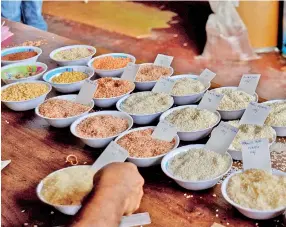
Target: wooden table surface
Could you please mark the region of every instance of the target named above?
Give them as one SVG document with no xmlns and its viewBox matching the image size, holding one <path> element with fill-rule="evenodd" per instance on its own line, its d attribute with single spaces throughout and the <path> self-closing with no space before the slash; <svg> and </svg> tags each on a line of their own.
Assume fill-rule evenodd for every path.
<svg viewBox="0 0 286 227">
<path fill-rule="evenodd" d="M 40 202 L 36 197 L 35 189 L 39 181 L 53 171 L 69 166 L 65 161 L 68 155 L 73 154 L 77 156 L 80 164 L 92 164 L 101 151 L 87 147 L 70 133 L 69 128 L 63 129 L 58 129 L 51 127 L 43 120 L 35 116 L 34 111 L 14 112 L 2 105 L 2 132 L 1 136 L 2 142 L 2 160 L 12 159 L 12 163 L 1 172 L 2 180 L 2 226 L 55 226 L 64 225 L 71 218 L 58 212 L 54 209 Z M 220 184 L 209 190 L 197 192 L 185 190 L 164 175 L 159 166 L 140 170 L 146 182 L 144 188 L 144 195 L 139 212 L 149 212 L 152 220 L 151 226 L 158 227 L 210 227 L 214 222 L 229 226 L 241 226 L 245 227 L 256 226 L 283 226 L 282 216 L 268 221 L 257 221 L 248 219 L 243 216 L 223 199 L 220 190 Z M 47 64 L 50 70 L 57 65 L 49 59 L 49 53 L 56 48 L 77 43 L 77 42 L 21 24 L 7 21 L 6 24 L 11 27 L 14 34 L 13 43 L 19 44 L 27 40 L 46 39 L 48 43 L 41 46 L 43 53 L 38 60 Z M 285 159 L 280 159 L 276 165 L 282 167 L 285 163 Z M 107 51 L 98 49 L 97 55 Z M 53 92 L 52 95 L 61 95 Z"/>
</svg>

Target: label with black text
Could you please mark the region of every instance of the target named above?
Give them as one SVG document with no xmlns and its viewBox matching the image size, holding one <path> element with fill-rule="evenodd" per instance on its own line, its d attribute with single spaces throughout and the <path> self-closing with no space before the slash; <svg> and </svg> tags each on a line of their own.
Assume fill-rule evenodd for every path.
<svg viewBox="0 0 286 227">
<path fill-rule="evenodd" d="M 154 66 L 155 65 L 166 67 L 170 67 L 170 66 L 172 62 L 174 57 L 172 56 L 165 55 L 161 54 L 158 54 L 154 62 Z"/>
<path fill-rule="evenodd" d="M 176 82 L 177 81 L 175 81 L 170 78 L 160 78 L 156 83 L 153 89 L 152 90 L 153 92 L 158 93 L 162 93 L 171 94 L 171 92 Z"/>
<path fill-rule="evenodd" d="M 241 90 L 251 95 L 254 95 L 261 75 L 259 74 L 244 74 L 241 79 L 238 88 L 238 90 Z"/>
<path fill-rule="evenodd" d="M 222 94 L 217 93 L 212 91 L 207 91 L 204 95 L 198 106 L 198 108 L 202 109 L 206 109 L 212 112 L 215 112 L 219 105 L 224 95 Z"/>
<path fill-rule="evenodd" d="M 199 75 L 198 80 L 204 84 L 205 85 L 206 85 L 213 80 L 216 75 L 216 73 L 215 73 L 210 70 L 206 68 L 203 72 Z"/>
<path fill-rule="evenodd" d="M 175 126 L 172 125 L 165 121 L 160 121 L 154 130 L 152 134 L 152 136 L 153 138 L 166 141 L 171 142 L 177 134 L 177 130 Z"/>
<path fill-rule="evenodd" d="M 90 103 L 90 102 L 93 98 L 97 88 L 97 84 L 96 81 L 91 81 L 90 79 L 86 79 L 79 92 L 79 93 L 76 98 L 76 102 L 81 104 L 86 105 Z"/>
<path fill-rule="evenodd" d="M 265 121 L 269 114 L 271 109 L 270 107 L 264 104 L 262 104 L 254 102 L 250 102 L 243 115 L 239 123 L 240 125 L 243 124 L 247 124 L 254 125 L 263 126 Z"/>
</svg>

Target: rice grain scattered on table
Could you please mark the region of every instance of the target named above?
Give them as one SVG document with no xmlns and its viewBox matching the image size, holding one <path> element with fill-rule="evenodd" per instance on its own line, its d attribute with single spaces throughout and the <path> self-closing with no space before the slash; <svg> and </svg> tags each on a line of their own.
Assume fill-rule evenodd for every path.
<svg viewBox="0 0 286 227">
<path fill-rule="evenodd" d="M 72 48 L 64 50 L 62 50 L 53 55 L 53 57 L 55 60 L 64 61 L 68 61 L 81 59 L 86 57 L 91 56 L 92 52 L 87 48 L 83 47 L 78 47 L 80 48 Z"/>
<path fill-rule="evenodd" d="M 128 63 L 132 61 L 131 58 L 126 57 L 122 57 L 104 56 L 106 57 L 101 57 L 94 60 L 93 63 L 93 67 L 96 69 L 109 70 L 118 69 L 126 67 Z"/>
<path fill-rule="evenodd" d="M 154 65 L 141 65 L 136 75 L 136 76 L 135 80 L 138 82 L 142 82 L 155 81 L 159 80 L 162 77 L 166 77 L 171 76 L 171 69 L 167 67 L 160 66 Z"/>
<path fill-rule="evenodd" d="M 88 76 L 88 75 L 82 72 L 73 71 L 71 72 L 64 72 L 57 76 L 52 78 L 52 82 L 55 83 L 71 83 L 81 81 L 87 78 Z"/>
</svg>

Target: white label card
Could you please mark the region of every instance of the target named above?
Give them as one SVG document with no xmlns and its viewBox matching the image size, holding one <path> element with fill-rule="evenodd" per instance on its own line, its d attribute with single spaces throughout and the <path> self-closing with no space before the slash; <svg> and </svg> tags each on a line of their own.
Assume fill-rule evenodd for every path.
<svg viewBox="0 0 286 227">
<path fill-rule="evenodd" d="M 166 141 L 171 142 L 177 134 L 177 130 L 175 126 L 172 125 L 165 121 L 160 121 L 154 130 L 152 134 L 152 136 L 153 138 Z"/>
<path fill-rule="evenodd" d="M 205 149 L 213 151 L 221 154 L 225 154 L 231 144 L 237 133 L 239 129 L 227 123 L 222 121 L 216 128 L 212 131 L 210 139 L 207 142 L 205 146 Z"/>
<path fill-rule="evenodd" d="M 264 138 L 262 139 L 251 140 L 243 141 L 241 142 L 242 148 L 243 168 L 244 170 L 251 169 L 260 169 L 265 170 L 271 172 L 271 163 L 269 147 L 269 143 L 268 139 Z"/>
<path fill-rule="evenodd" d="M 154 66 L 155 65 L 166 67 L 170 67 L 170 66 L 172 62 L 174 57 L 172 56 L 165 55 L 161 54 L 158 54 L 154 62 Z"/>
<path fill-rule="evenodd" d="M 76 98 L 76 102 L 84 105 L 90 104 L 88 103 L 93 99 L 94 95 L 95 92 L 97 88 L 97 84 L 96 81 L 92 81 L 88 79 L 87 79 L 82 86 L 79 92 L 79 93 Z"/>
<path fill-rule="evenodd" d="M 159 93 L 163 93 L 170 94 L 176 82 L 177 81 L 175 81 L 170 78 L 160 78 L 156 83 L 153 89 L 151 90 L 154 92 Z"/>
<path fill-rule="evenodd" d="M 133 82 L 135 81 L 136 75 L 139 69 L 140 65 L 137 65 L 133 63 L 128 63 L 128 64 L 124 70 L 123 74 L 121 75 L 121 79 L 123 79 Z"/>
<path fill-rule="evenodd" d="M 6 161 L 1 161 L 1 170 L 5 168 L 6 166 L 10 164 L 11 160 L 4 160 Z"/>
<path fill-rule="evenodd" d="M 212 91 L 207 91 L 204 95 L 198 106 L 198 108 L 202 109 L 206 109 L 212 112 L 215 112 L 219 105 L 224 95 L 222 94 L 217 93 Z"/>
<path fill-rule="evenodd" d="M 94 163 L 91 168 L 92 168 L 96 171 L 100 170 L 104 166 L 113 162 L 124 162 L 127 158 L 129 155 L 128 151 L 127 151 L 123 148 L 113 141 L 111 141 L 104 151 L 102 153 L 97 159 Z"/>
<path fill-rule="evenodd" d="M 198 78 L 198 80 L 204 84 L 205 85 L 206 85 L 213 80 L 213 79 L 216 75 L 216 73 L 215 73 L 210 70 L 206 68 L 200 75 Z"/>
<path fill-rule="evenodd" d="M 148 212 L 143 213 L 133 214 L 129 216 L 123 216 L 120 223 L 119 227 L 128 227 L 139 226 L 151 224 L 151 220 L 150 216 Z"/>
<path fill-rule="evenodd" d="M 254 95 L 261 75 L 259 74 L 244 74 L 241 79 L 239 84 L 238 89 L 239 90 L 243 91 L 249 94 L 250 95 Z"/>
<path fill-rule="evenodd" d="M 254 102 L 250 102 L 243 115 L 239 123 L 240 125 L 243 124 L 247 124 L 254 125 L 263 126 L 265 121 L 269 114 L 271 109 L 269 106 L 262 104 L 261 104 Z"/>
</svg>

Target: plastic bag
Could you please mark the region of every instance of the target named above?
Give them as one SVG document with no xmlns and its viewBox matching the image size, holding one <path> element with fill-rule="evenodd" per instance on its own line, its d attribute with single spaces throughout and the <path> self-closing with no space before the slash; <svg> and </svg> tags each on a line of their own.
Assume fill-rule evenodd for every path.
<svg viewBox="0 0 286 227">
<path fill-rule="evenodd" d="M 210 59 L 231 60 L 248 60 L 257 59 L 258 57 L 253 50 L 251 46 L 249 41 L 247 29 L 236 10 L 232 2 L 226 1 L 210 1 L 211 7 L 214 13 L 209 16 L 206 26 L 207 37 L 207 41 L 203 52 L 201 57 Z"/>
</svg>

